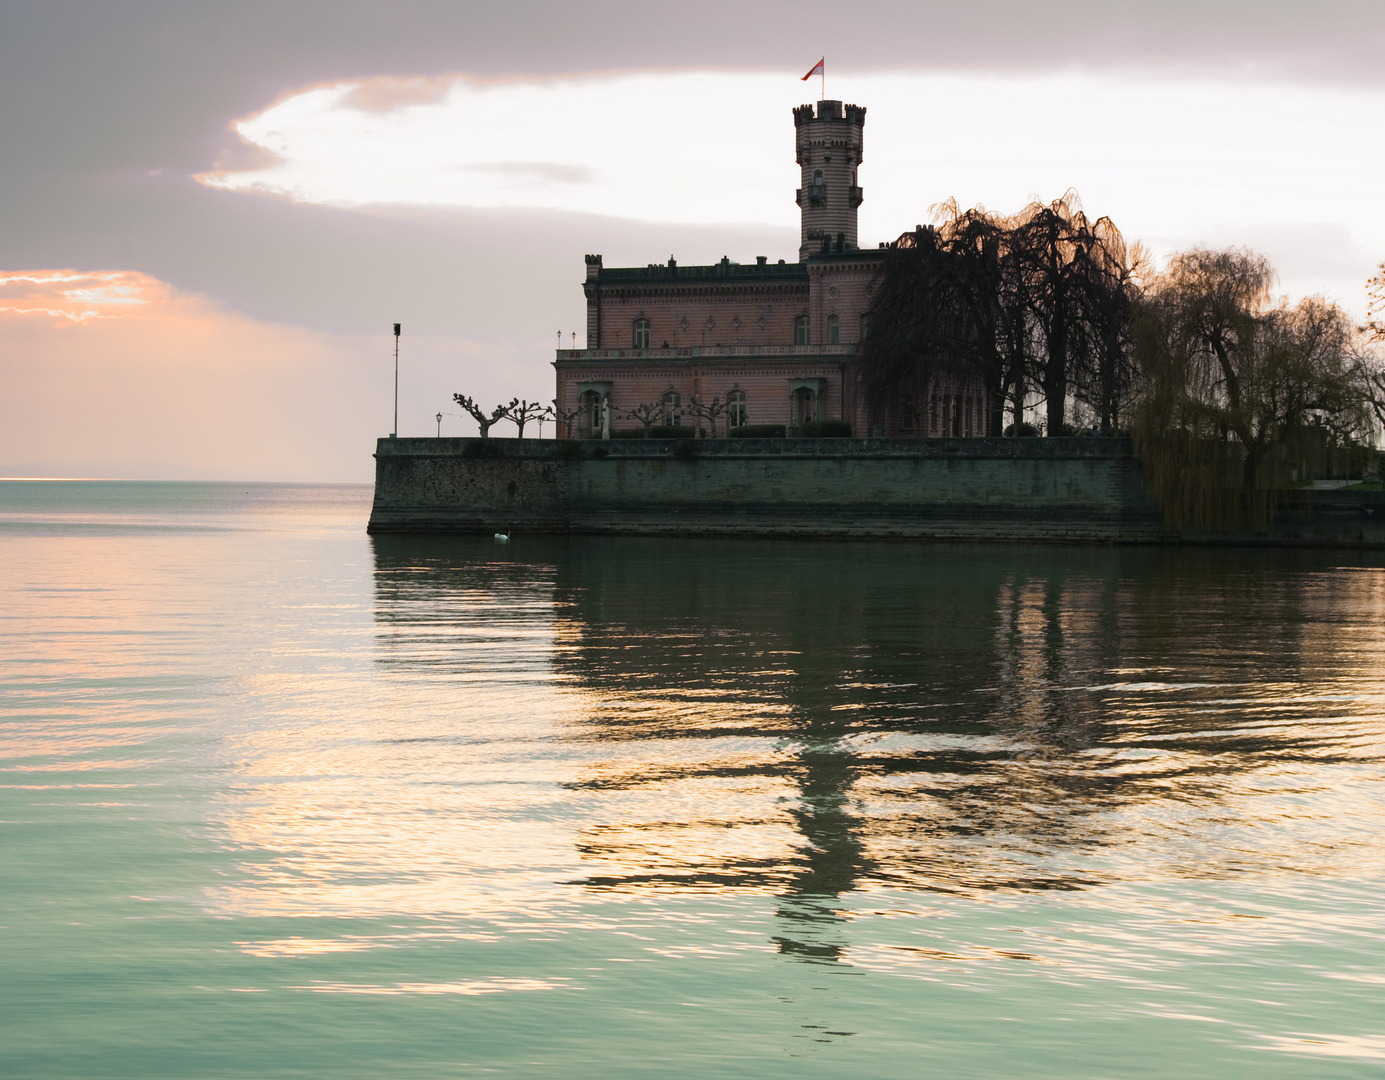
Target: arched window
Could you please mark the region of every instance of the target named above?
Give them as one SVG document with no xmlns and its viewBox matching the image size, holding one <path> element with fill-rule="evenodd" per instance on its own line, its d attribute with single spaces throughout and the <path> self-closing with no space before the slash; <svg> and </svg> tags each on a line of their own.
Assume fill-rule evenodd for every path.
<svg viewBox="0 0 1385 1080">
<path fill-rule="evenodd" d="M 649 349 L 650 333 L 650 321 L 644 317 L 634 320 L 633 329 L 633 348 L 641 350 Z"/>
<path fill-rule="evenodd" d="M 807 314 L 802 314 L 795 318 L 794 325 L 794 345 L 810 345 L 809 318 Z"/>
<path fill-rule="evenodd" d="M 577 429 L 578 438 L 592 438 L 601 436 L 603 425 L 602 395 L 594 390 L 587 390 L 581 395 L 579 412 L 577 418 Z"/>
<path fill-rule="evenodd" d="M 799 386 L 791 393 L 790 414 L 790 431 L 794 433 L 801 432 L 805 424 L 817 421 L 817 394 L 812 388 Z"/>
<path fill-rule="evenodd" d="M 661 400 L 663 408 L 663 420 L 664 426 L 669 427 L 681 426 L 681 396 L 678 392 L 671 390 L 664 393 Z"/>
<path fill-rule="evenodd" d="M 728 421 L 728 427 L 745 427 L 748 423 L 747 395 L 744 390 L 735 389 L 728 393 L 727 398 L 728 407 L 727 411 Z"/>
<path fill-rule="evenodd" d="M 836 314 L 832 314 L 828 318 L 827 322 L 828 326 L 828 343 L 834 345 L 840 344 L 840 327 L 839 318 Z"/>
</svg>

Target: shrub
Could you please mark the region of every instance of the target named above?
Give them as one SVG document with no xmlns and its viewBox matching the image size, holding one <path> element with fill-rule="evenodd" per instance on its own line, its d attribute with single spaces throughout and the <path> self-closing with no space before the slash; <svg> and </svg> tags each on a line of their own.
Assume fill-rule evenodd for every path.
<svg viewBox="0 0 1385 1080">
<path fill-rule="evenodd" d="M 1004 437 L 1021 437 L 1028 438 L 1037 437 L 1039 433 L 1036 427 L 1032 424 L 1026 422 L 1020 424 L 1018 429 L 1012 424 L 1008 426 L 1004 429 Z"/>
<path fill-rule="evenodd" d="M 849 422 L 841 420 L 824 420 L 815 422 L 808 422 L 803 425 L 800 433 L 801 437 L 812 438 L 849 438 L 853 433 Z"/>
<path fill-rule="evenodd" d="M 683 425 L 671 426 L 657 425 L 650 428 L 648 435 L 648 439 L 686 439 L 696 437 L 697 429 L 691 425 Z M 611 439 L 641 439 L 646 438 L 644 428 L 637 428 L 613 430 L 611 434 Z"/>
<path fill-rule="evenodd" d="M 763 438 L 785 438 L 785 425 L 779 424 L 759 424 L 731 428 L 729 433 L 731 438 L 744 438 L 748 439 Z"/>
</svg>

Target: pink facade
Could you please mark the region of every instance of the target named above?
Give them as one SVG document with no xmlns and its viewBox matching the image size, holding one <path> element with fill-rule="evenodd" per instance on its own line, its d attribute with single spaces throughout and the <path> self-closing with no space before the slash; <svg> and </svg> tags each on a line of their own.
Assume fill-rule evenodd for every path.
<svg viewBox="0 0 1385 1080">
<path fill-rule="evenodd" d="M 678 266 L 674 260 L 632 268 L 606 268 L 600 255 L 586 256 L 587 348 L 557 351 L 556 401 L 570 437 L 609 437 L 614 430 L 641 428 L 656 410 L 661 426 L 693 425 L 706 435 L 726 435 L 730 426 L 783 424 L 790 434 L 818 421 L 846 421 L 855 435 L 970 435 L 984 433 L 980 391 L 964 383 L 939 385 L 929 399 L 873 418 L 854 391 L 856 352 L 886 252 L 883 248 L 860 250 L 856 245 L 856 211 L 863 197 L 856 176 L 866 109 L 825 100 L 794 110 L 798 157 L 805 181 L 797 196 L 803 219 L 800 261 L 736 263 L 726 258 L 710 266 Z"/>
</svg>

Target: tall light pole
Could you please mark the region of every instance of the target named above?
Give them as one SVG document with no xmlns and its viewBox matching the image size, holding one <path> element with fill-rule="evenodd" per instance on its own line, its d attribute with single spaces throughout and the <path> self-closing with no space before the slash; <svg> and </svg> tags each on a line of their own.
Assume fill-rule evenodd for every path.
<svg viewBox="0 0 1385 1080">
<path fill-rule="evenodd" d="M 401 332 L 401 323 L 393 323 L 393 331 L 395 342 L 395 369 L 394 392 L 394 424 L 391 439 L 397 438 L 398 422 L 398 393 L 399 371 L 399 340 Z"/>
</svg>

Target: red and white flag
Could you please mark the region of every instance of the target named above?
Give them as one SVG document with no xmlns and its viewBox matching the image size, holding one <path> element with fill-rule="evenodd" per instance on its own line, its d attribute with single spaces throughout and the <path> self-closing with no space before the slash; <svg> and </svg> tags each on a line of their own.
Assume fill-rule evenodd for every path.
<svg viewBox="0 0 1385 1080">
<path fill-rule="evenodd" d="M 802 79 L 801 81 L 806 81 L 815 75 L 825 75 L 825 56 L 816 63 Z"/>
</svg>

